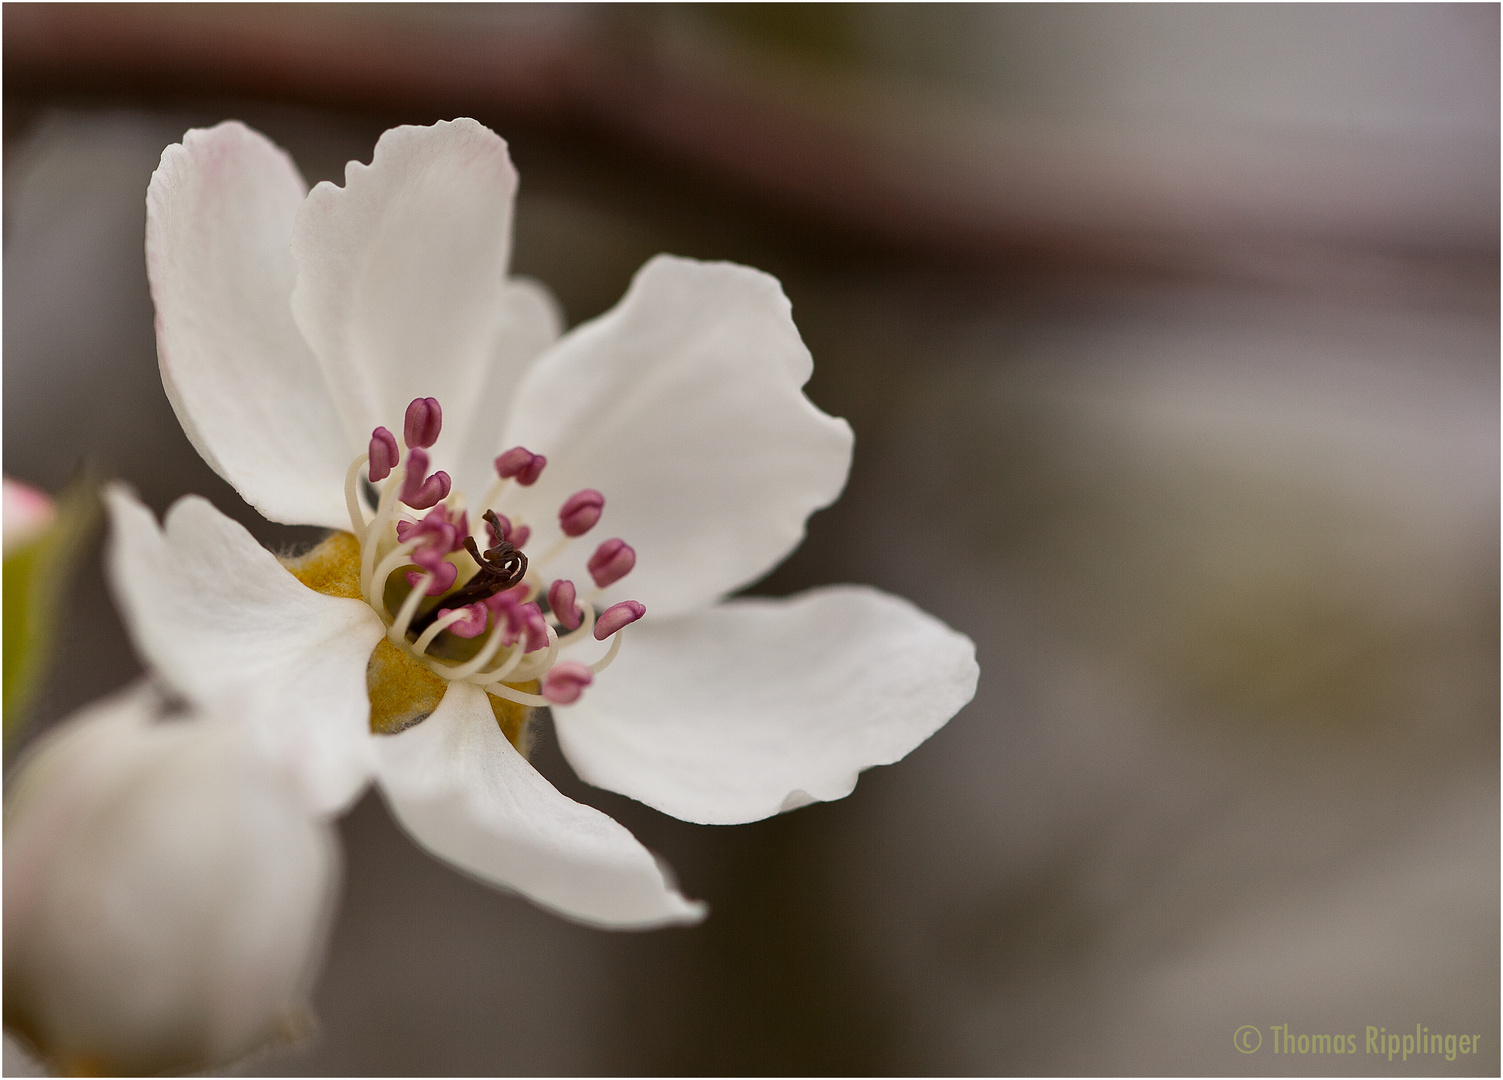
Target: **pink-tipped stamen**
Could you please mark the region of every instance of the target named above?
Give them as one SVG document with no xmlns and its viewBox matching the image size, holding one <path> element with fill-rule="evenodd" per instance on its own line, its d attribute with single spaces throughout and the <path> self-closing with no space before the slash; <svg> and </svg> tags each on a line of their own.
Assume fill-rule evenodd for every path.
<svg viewBox="0 0 1503 1080">
<path fill-rule="evenodd" d="M 536 482 L 547 462 L 546 456 L 531 453 L 523 447 L 518 446 L 505 451 L 494 460 L 495 469 L 501 479 L 514 479 L 522 486 L 530 486 Z"/>
<path fill-rule="evenodd" d="M 544 557 L 530 561 L 518 551 L 530 538 L 530 528 L 492 510 L 493 499 L 512 479 L 525 487 L 538 481 L 547 459 L 517 446 L 495 459 L 498 481 L 483 508 L 491 547 L 479 555 L 461 499 L 451 499 L 451 479 L 445 471 L 432 472 L 429 450 L 439 436 L 443 417 L 436 398 L 415 398 L 407 408 L 401 443 L 385 427 L 373 430 L 368 454 L 358 456 L 347 471 L 346 496 L 352 527 L 361 541 L 361 593 L 387 624 L 387 636 L 419 657 L 425 665 L 449 681 L 466 680 L 499 697 L 532 706 L 573 703 L 621 649 L 622 629 L 645 616 L 645 606 L 633 600 L 617 603 L 597 617 L 594 596 L 580 596 L 573 581 L 559 578 L 548 586 L 545 617 L 538 592 L 548 580 L 534 571 L 600 522 L 605 502 L 602 492 L 584 488 L 565 500 L 558 513 L 561 536 Z M 635 568 L 636 551 L 619 536 L 598 545 L 586 566 L 597 590 L 615 584 Z M 425 652 L 445 631 L 465 640 L 487 635 L 472 659 L 459 665 Z M 559 649 L 590 636 L 609 643 L 604 656 L 593 664 L 559 660 Z M 392 619 L 385 604 L 386 577 L 401 571 L 410 588 Z M 466 549 L 479 564 L 479 579 L 456 591 L 460 567 L 452 560 L 455 552 Z M 361 474 L 383 485 L 374 508 L 365 505 L 359 487 Z M 514 682 L 539 681 L 543 694 L 528 694 L 502 682 L 509 677 Z M 438 597 L 438 610 L 419 616 L 418 611 L 432 606 Z M 509 580 L 513 587 L 486 596 Z"/>
<path fill-rule="evenodd" d="M 422 510 L 429 509 L 448 496 L 451 488 L 450 476 L 445 472 L 439 471 L 431 475 L 426 475 L 430 463 L 428 454 L 422 448 L 409 451 L 400 499 L 403 503 L 415 509 Z"/>
<path fill-rule="evenodd" d="M 420 657 L 424 655 L 438 635 L 456 623 L 469 617 L 468 613 L 464 608 L 444 610 L 434 622 L 425 629 L 411 646 L 413 653 Z M 430 659 L 429 667 L 439 673 L 444 665 L 435 665 Z"/>
<path fill-rule="evenodd" d="M 388 638 L 399 647 L 407 647 L 405 636 L 420 604 L 427 594 L 421 580 L 419 585 L 410 590 L 388 630 Z"/>
<path fill-rule="evenodd" d="M 553 704 L 569 704 L 575 702 L 593 681 L 594 674 L 589 667 L 579 662 L 565 660 L 555 665 L 542 680 L 541 695 Z"/>
<path fill-rule="evenodd" d="M 414 588 L 418 588 L 422 581 L 432 579 L 426 591 L 429 596 L 438 596 L 448 591 L 453 585 L 457 576 L 457 569 L 452 562 L 439 561 L 434 568 L 426 573 L 408 571 L 405 575 L 407 582 Z"/>
<path fill-rule="evenodd" d="M 490 663 L 503 641 L 503 635 L 493 623 L 492 637 L 488 638 L 482 653 L 462 668 L 439 673 L 452 679 L 461 678 L 481 686 L 494 682 L 499 682 L 512 674 L 525 661 L 524 653 L 520 650 L 513 650 L 498 668 L 486 670 L 485 666 Z"/>
<path fill-rule="evenodd" d="M 570 496 L 559 509 L 559 521 L 561 530 L 568 537 L 577 537 L 589 531 L 599 520 L 603 511 L 604 497 L 600 492 L 592 489 L 584 489 Z"/>
<path fill-rule="evenodd" d="M 466 617 L 449 624 L 448 631 L 457 637 L 469 639 L 479 636 L 486 629 L 489 613 L 483 604 L 477 602 L 459 609 L 467 613 Z"/>
<path fill-rule="evenodd" d="M 404 420 L 404 440 L 409 448 L 428 448 L 435 444 L 440 434 L 442 423 L 442 411 L 438 401 L 431 397 L 414 399 L 407 408 Z"/>
<path fill-rule="evenodd" d="M 368 472 L 369 479 L 374 483 L 386 479 L 398 462 L 400 457 L 396 439 L 390 431 L 382 426 L 378 426 L 373 432 L 369 443 Z"/>
<path fill-rule="evenodd" d="M 587 568 L 598 588 L 605 588 L 623 578 L 634 568 L 636 557 L 634 549 L 619 538 L 613 538 L 602 543 L 588 561 Z"/>
<path fill-rule="evenodd" d="M 645 606 L 639 602 L 627 599 L 607 608 L 597 619 L 593 633 L 596 640 L 604 640 L 645 615 Z"/>
<path fill-rule="evenodd" d="M 516 649 L 496 674 L 485 674 L 484 670 L 492 661 L 502 646 L 506 644 L 507 628 L 493 619 L 491 632 L 479 653 L 470 661 L 458 667 L 436 664 L 430 660 L 429 667 L 451 681 L 461 680 L 474 681 L 477 677 L 484 683 L 503 676 L 519 666 L 523 659 L 523 650 Z"/>
<path fill-rule="evenodd" d="M 395 530 L 399 541 L 416 540 L 427 550 L 436 550 L 442 555 L 463 549 L 463 536 L 468 535 L 466 518 L 462 511 L 457 522 L 451 520 L 445 508 L 435 506 L 427 515 L 415 522 L 402 520 L 396 523 Z"/>
<path fill-rule="evenodd" d="M 583 618 L 583 611 L 577 603 L 575 586 L 568 579 L 557 579 L 551 585 L 548 592 L 549 605 L 559 625 L 570 631 L 577 629 Z"/>
<path fill-rule="evenodd" d="M 423 546 L 417 548 L 411 553 L 410 561 L 423 568 L 424 570 L 442 577 L 447 576 L 441 567 L 449 565 L 445 557 L 447 553 L 437 546 Z"/>
<path fill-rule="evenodd" d="M 398 493 L 403 481 L 405 467 L 399 465 L 388 483 L 383 486 L 374 516 L 367 524 L 361 539 L 361 575 L 360 582 L 362 594 L 374 609 L 383 609 L 378 590 L 373 588 L 373 572 L 376 566 L 378 546 L 387 528 L 392 525 L 397 515 Z M 381 580 L 383 590 L 385 578 Z"/>
<path fill-rule="evenodd" d="M 549 643 L 548 627 L 540 608 L 536 603 L 529 602 L 519 606 L 523 622 L 524 653 L 531 653 L 547 647 Z"/>
<path fill-rule="evenodd" d="M 494 595 L 484 601 L 493 618 L 506 624 L 506 644 L 511 644 L 520 640 L 525 642 L 524 652 L 530 653 L 548 645 L 547 624 L 537 603 L 523 601 L 522 597 L 526 595 L 526 586 L 519 586 Z"/>
</svg>

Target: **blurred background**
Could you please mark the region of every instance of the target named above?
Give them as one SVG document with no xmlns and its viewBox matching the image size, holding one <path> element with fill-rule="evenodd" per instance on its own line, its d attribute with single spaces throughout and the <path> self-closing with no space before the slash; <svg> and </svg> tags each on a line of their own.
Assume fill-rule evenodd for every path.
<svg viewBox="0 0 1503 1080">
<path fill-rule="evenodd" d="M 1494 1073 L 1499 1070 L 1499 10 L 1495 5 L 1053 6 L 245 5 L 7 5 L 4 10 L 4 471 L 55 492 L 85 459 L 131 481 L 156 510 L 197 491 L 273 544 L 296 534 L 264 523 L 191 450 L 160 388 L 142 253 L 145 187 L 163 149 L 188 128 L 239 117 L 290 150 L 310 182 L 341 177 L 387 127 L 469 114 L 507 137 L 521 176 L 514 269 L 552 287 L 573 324 L 606 310 L 656 251 L 747 262 L 781 277 L 817 366 L 809 396 L 857 430 L 855 464 L 842 502 L 812 518 L 807 543 L 752 591 L 779 595 L 829 581 L 865 581 L 908 597 L 975 639 L 983 675 L 976 701 L 901 764 L 868 772 L 848 799 L 734 829 L 687 825 L 577 781 L 545 729 L 536 762 L 568 794 L 612 813 L 667 859 L 712 917 L 698 929 L 619 935 L 576 927 L 465 879 L 412 846 L 371 794 L 342 823 L 347 872 L 310 1042 L 254 1059 L 247 1071 L 293 1074 Z M 96 545 L 75 581 L 56 665 L 29 725 L 32 734 L 140 670 L 103 586 Z M 1412 1029 L 1482 1034 L 1474 1058 L 1273 1057 L 1270 1027 L 1300 1034 Z M 1263 1029 L 1263 1050 L 1238 1054 L 1231 1036 L 1244 1023 Z"/>
</svg>

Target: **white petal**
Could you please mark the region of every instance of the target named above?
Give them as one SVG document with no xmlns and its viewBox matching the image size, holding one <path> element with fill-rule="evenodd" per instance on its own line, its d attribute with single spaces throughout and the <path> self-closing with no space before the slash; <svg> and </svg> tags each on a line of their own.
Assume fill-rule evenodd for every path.
<svg viewBox="0 0 1503 1080">
<path fill-rule="evenodd" d="M 436 396 L 444 409 L 444 436 L 433 453 L 435 462 L 452 471 L 456 451 L 464 442 L 508 304 L 502 287 L 510 250 L 513 201 L 518 180 L 503 140 L 473 120 L 461 119 L 424 127 L 397 127 L 382 134 L 370 165 L 349 162 L 343 188 L 325 181 L 314 188 L 298 213 L 292 242 L 299 273 L 291 304 L 298 323 L 324 369 L 349 436 L 363 445 L 376 425 L 384 425 L 400 437 L 405 406 L 415 397 Z"/>
<path fill-rule="evenodd" d="M 89 708 L 40 738 L 8 784 L 4 818 L 4 970 L 7 1026 L 17 1024 L 61 1073 L 146 1074 L 226 1064 L 275 1036 L 291 1010 L 303 1009 L 328 925 L 339 854 L 330 829 L 309 816 L 294 785 L 246 744 L 243 728 L 190 715 L 157 722 L 161 704 L 149 687 L 139 687 Z"/>
<path fill-rule="evenodd" d="M 377 739 L 380 783 L 393 813 L 422 847 L 489 883 L 514 890 L 563 915 L 593 925 L 640 928 L 697 922 L 705 916 L 704 904 L 687 901 L 667 879 L 652 855 L 623 827 L 599 811 L 565 798 L 528 764 L 502 734 L 483 692 L 470 684 L 455 683 L 429 719 L 397 735 Z"/>
<path fill-rule="evenodd" d="M 106 492 L 113 528 L 107 560 L 115 593 L 137 648 L 163 679 L 190 701 L 244 715 L 304 779 L 311 802 L 322 811 L 345 807 L 362 789 L 372 769 L 365 673 L 372 649 L 385 630 L 375 613 L 362 601 L 324 596 L 301 584 L 241 527 L 198 496 L 185 497 L 172 506 L 160 531 L 151 512 L 117 484 Z"/>
<path fill-rule="evenodd" d="M 534 489 L 513 489 L 501 504 L 536 530 L 528 552 L 543 551 L 559 535 L 556 512 L 563 499 L 578 489 L 596 488 L 607 498 L 601 523 L 548 569 L 549 576 L 570 576 L 583 591 L 591 587 L 582 567 L 598 542 L 619 535 L 637 549 L 637 569 L 606 593 L 606 600 L 638 598 L 655 618 L 700 607 L 766 573 L 802 541 L 806 516 L 838 497 L 848 472 L 853 438 L 847 423 L 823 413 L 801 393 L 813 363 L 792 321 L 790 305 L 775 278 L 745 267 L 658 256 L 640 270 L 623 300 L 610 313 L 569 333 L 535 363 L 519 390 L 506 441 L 548 456 L 549 464 Z"/>
<path fill-rule="evenodd" d="M 619 657 L 572 706 L 553 707 L 561 747 L 581 778 L 621 793 L 682 819 L 714 825 L 753 821 L 814 801 L 829 801 L 850 794 L 862 769 L 898 761 L 937 730 L 973 696 L 978 676 L 972 642 L 904 600 L 863 586 L 835 586 L 810 591 L 785 600 L 745 598 L 672 620 L 647 621 L 626 631 Z"/>
<path fill-rule="evenodd" d="M 456 487 L 474 501 L 482 498 L 496 478 L 493 461 L 500 451 L 509 448 L 501 445 L 505 421 L 521 378 L 532 361 L 557 339 L 562 331 L 562 313 L 557 301 L 543 284 L 527 278 L 510 278 L 502 287 L 501 300 L 502 320 L 492 347 L 491 357 L 473 413 L 468 434 L 462 446 L 455 438 L 451 444 L 460 447 L 453 459 L 456 467 L 452 474 Z M 451 443 L 447 420 L 441 446 Z"/>
<path fill-rule="evenodd" d="M 166 392 L 190 440 L 209 464 L 267 518 L 287 523 L 339 527 L 348 520 L 343 500 L 343 476 L 355 452 L 340 427 L 320 369 L 292 319 L 290 300 L 296 276 L 290 245 L 294 218 L 307 189 L 292 159 L 263 136 L 234 121 L 209 129 L 188 131 L 182 144 L 168 146 L 148 188 L 146 250 L 148 275 L 155 307 L 160 368 Z"/>
</svg>

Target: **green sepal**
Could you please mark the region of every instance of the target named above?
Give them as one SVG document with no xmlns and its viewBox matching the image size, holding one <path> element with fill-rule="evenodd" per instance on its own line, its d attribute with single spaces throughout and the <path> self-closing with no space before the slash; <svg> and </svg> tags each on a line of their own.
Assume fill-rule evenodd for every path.
<svg viewBox="0 0 1503 1080">
<path fill-rule="evenodd" d="M 86 470 L 75 477 L 57 498 L 55 519 L 44 531 L 3 558 L 3 628 L 3 734 L 6 745 L 24 722 L 45 677 L 55 645 L 62 608 L 77 565 L 97 529 L 101 515 L 99 478 Z"/>
</svg>

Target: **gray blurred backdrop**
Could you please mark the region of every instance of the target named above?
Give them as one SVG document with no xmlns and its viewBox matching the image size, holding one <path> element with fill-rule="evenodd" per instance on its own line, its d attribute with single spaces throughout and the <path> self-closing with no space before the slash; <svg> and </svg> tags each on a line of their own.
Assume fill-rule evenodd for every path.
<svg viewBox="0 0 1503 1080">
<path fill-rule="evenodd" d="M 244 1066 L 269 1073 L 1223 1073 L 1496 1074 L 1499 1068 L 1499 12 L 1495 5 L 1083 6 L 1046 7 L 8 6 L 4 9 L 4 470 L 55 491 L 85 458 L 132 482 L 156 510 L 197 491 L 274 544 L 297 532 L 264 524 L 193 453 L 160 389 L 142 254 L 145 186 L 163 148 L 189 128 L 237 116 L 290 149 L 310 182 L 335 178 L 390 125 L 472 114 L 508 138 L 520 173 L 515 269 L 551 286 L 573 324 L 614 304 L 638 264 L 658 251 L 747 262 L 780 276 L 817 365 L 809 395 L 857 430 L 856 459 L 844 499 L 812 519 L 806 545 L 752 591 L 778 595 L 828 581 L 866 581 L 910 598 L 975 639 L 983 675 L 976 701 L 901 764 L 867 773 L 851 798 L 735 829 L 690 826 L 576 781 L 545 731 L 537 763 L 567 793 L 619 817 L 713 908 L 700 929 L 617 935 L 574 926 L 465 879 L 417 850 L 370 795 L 344 820 L 345 886 L 317 1001 L 317 1037 Z M 32 733 L 140 670 L 106 595 L 96 549 L 76 580 L 56 667 Z M 1414 1030 L 1481 1034 L 1472 1058 L 1272 1055 L 1272 1026 L 1298 1034 Z M 1233 1031 L 1257 1025 L 1263 1049 L 1237 1053 Z"/>
</svg>

